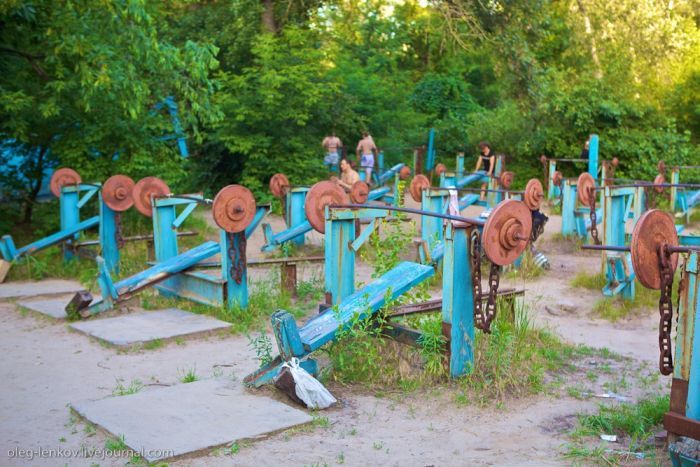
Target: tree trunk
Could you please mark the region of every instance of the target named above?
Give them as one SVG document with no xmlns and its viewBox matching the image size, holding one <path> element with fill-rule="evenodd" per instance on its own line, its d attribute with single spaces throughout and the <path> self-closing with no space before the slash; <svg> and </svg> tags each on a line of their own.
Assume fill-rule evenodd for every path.
<svg viewBox="0 0 700 467">
<path fill-rule="evenodd" d="M 601 79 L 603 76 L 602 70 L 597 52 L 595 36 L 593 33 L 591 22 L 589 17 L 583 4 L 582 0 L 577 0 L 578 7 L 584 19 L 585 31 L 586 35 L 590 37 L 590 50 L 591 56 L 596 68 L 594 75 L 596 79 Z"/>
<path fill-rule="evenodd" d="M 263 0 L 262 25 L 264 31 L 270 33 L 275 34 L 277 33 L 277 29 L 274 12 L 274 0 Z"/>
<path fill-rule="evenodd" d="M 31 187 L 26 200 L 24 211 L 23 222 L 27 224 L 31 223 L 33 211 L 33 208 L 42 185 L 44 162 L 44 157 L 48 147 L 41 147 L 37 158 L 35 170 L 33 173 L 33 180 L 30 180 Z"/>
</svg>

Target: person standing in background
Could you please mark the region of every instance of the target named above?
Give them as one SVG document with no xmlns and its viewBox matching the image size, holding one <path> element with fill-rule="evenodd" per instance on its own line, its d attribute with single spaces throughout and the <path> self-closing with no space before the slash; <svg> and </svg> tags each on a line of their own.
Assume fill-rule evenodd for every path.
<svg viewBox="0 0 700 467">
<path fill-rule="evenodd" d="M 482 170 L 486 172 L 489 177 L 493 176 L 493 171 L 495 167 L 495 157 L 491 145 L 486 141 L 481 141 L 479 144 L 480 154 L 477 161 L 475 172 Z M 481 191 L 480 200 L 486 200 L 486 190 L 489 183 L 483 183 L 481 186 Z"/>
<path fill-rule="evenodd" d="M 356 150 L 356 155 L 360 162 L 360 167 L 365 170 L 366 177 L 365 182 L 372 185 L 372 177 L 371 177 L 375 162 L 375 157 L 378 152 L 377 148 L 370 134 L 366 131 L 362 133 L 362 138 L 358 143 Z"/>
<path fill-rule="evenodd" d="M 342 148 L 342 141 L 336 135 L 333 130 L 330 135 L 325 137 L 322 142 L 322 146 L 326 152 L 324 159 L 324 165 L 329 166 L 329 169 L 336 172 L 340 157 L 340 152 Z"/>
</svg>

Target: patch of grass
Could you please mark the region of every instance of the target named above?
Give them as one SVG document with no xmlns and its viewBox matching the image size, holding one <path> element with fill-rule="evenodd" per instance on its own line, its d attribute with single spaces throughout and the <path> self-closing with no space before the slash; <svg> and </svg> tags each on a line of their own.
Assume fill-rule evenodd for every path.
<svg viewBox="0 0 700 467">
<path fill-rule="evenodd" d="M 523 254 L 522 260 L 519 268 L 513 267 L 505 276 L 509 278 L 516 278 L 524 280 L 533 280 L 539 278 L 545 273 L 544 269 L 536 264 L 531 251 L 528 248 Z"/>
<path fill-rule="evenodd" d="M 196 367 L 194 367 L 184 370 L 177 370 L 180 375 L 180 381 L 183 383 L 189 383 L 197 381 L 199 378 L 196 373 Z"/>
<path fill-rule="evenodd" d="M 144 386 L 142 382 L 138 379 L 134 379 L 130 382 L 128 386 L 124 386 L 124 381 L 121 379 L 117 379 L 117 383 L 115 387 L 112 392 L 112 396 L 122 396 L 134 394 L 140 391 Z"/>
<path fill-rule="evenodd" d="M 261 366 L 267 365 L 269 363 L 273 360 L 272 351 L 273 349 L 271 339 L 265 334 L 261 333 L 256 337 L 247 336 L 249 342 L 249 346 L 256 354 L 256 356 Z"/>
<path fill-rule="evenodd" d="M 124 435 L 121 435 L 117 438 L 108 438 L 105 442 L 104 446 L 105 450 L 115 452 L 119 452 L 127 450 L 128 446 L 126 445 Z"/>
<path fill-rule="evenodd" d="M 299 300 L 318 302 L 323 298 L 324 288 L 323 280 L 314 276 L 310 280 L 306 281 L 302 280 L 297 283 L 297 295 Z"/>
<path fill-rule="evenodd" d="M 596 302 L 593 308 L 593 313 L 604 319 L 614 322 L 618 320 L 629 316 L 634 313 L 643 309 L 656 307 L 658 303 L 659 295 L 658 291 L 645 288 L 640 283 L 635 281 L 635 296 L 633 300 L 625 300 L 620 297 L 603 297 Z"/>
<path fill-rule="evenodd" d="M 161 339 L 154 339 L 154 340 L 144 343 L 142 348 L 145 350 L 155 350 L 160 348 L 163 347 L 164 343 Z"/>
<path fill-rule="evenodd" d="M 598 438 L 601 434 L 613 434 L 618 436 L 619 442 L 627 446 L 626 450 L 632 452 L 650 453 L 653 458 L 654 449 L 653 442 L 647 442 L 653 438 L 654 432 L 662 422 L 664 414 L 669 410 L 669 396 L 656 396 L 633 403 L 623 403 L 616 405 L 599 405 L 597 413 L 579 415 L 577 425 L 570 435 L 575 442 L 568 445 L 564 457 L 571 459 L 604 460 L 608 462 L 612 459 L 619 457 L 619 453 L 609 453 L 601 447 L 591 447 L 586 445 L 585 438 L 590 437 Z"/>
<path fill-rule="evenodd" d="M 590 274 L 585 272 L 580 272 L 570 282 L 571 286 L 593 290 L 600 290 L 604 287 L 606 283 L 606 279 L 603 273 L 594 274 Z"/>
</svg>

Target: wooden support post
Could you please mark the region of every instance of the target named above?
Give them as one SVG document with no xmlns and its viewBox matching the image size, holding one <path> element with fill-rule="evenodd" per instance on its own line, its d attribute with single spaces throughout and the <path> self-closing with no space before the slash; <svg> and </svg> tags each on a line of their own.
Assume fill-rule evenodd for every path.
<svg viewBox="0 0 700 467">
<path fill-rule="evenodd" d="M 310 188 L 302 187 L 297 187 L 288 191 L 286 195 L 286 212 L 285 219 L 287 227 L 291 229 L 300 225 L 306 221 L 306 217 L 304 208 L 306 196 Z M 300 246 L 305 243 L 305 231 L 290 240 L 294 244 Z"/>
<path fill-rule="evenodd" d="M 101 256 L 104 260 L 107 268 L 112 274 L 118 274 L 119 270 L 120 252 L 116 237 L 118 227 L 116 219 L 117 213 L 105 204 L 100 193 L 99 200 L 99 213 L 100 217 L 99 232 L 101 251 Z"/>
<path fill-rule="evenodd" d="M 62 232 L 71 229 L 80 222 L 80 211 L 78 206 L 80 193 L 78 185 L 62 187 L 59 199 L 60 219 L 60 226 Z M 64 260 L 69 260 L 74 257 L 74 253 L 71 244 L 78 239 L 79 234 L 77 232 L 72 238 L 66 241 L 63 246 L 63 252 Z"/>
<path fill-rule="evenodd" d="M 602 218 L 603 244 L 615 246 L 626 246 L 625 228 L 628 208 L 634 196 L 635 188 L 619 188 L 608 186 L 603 190 L 603 214 Z M 603 295 L 608 296 L 620 295 L 627 300 L 633 300 L 635 295 L 634 271 L 632 266 L 630 253 L 622 252 L 602 251 L 602 266 L 607 282 L 603 289 Z"/>
<path fill-rule="evenodd" d="M 325 280 L 326 292 L 330 294 L 331 304 L 337 304 L 354 292 L 355 253 L 351 246 L 355 238 L 355 218 L 339 219 L 329 219 L 329 207 L 326 207 L 325 267 Z"/>
<path fill-rule="evenodd" d="M 281 285 L 282 289 L 287 291 L 291 297 L 296 298 L 297 296 L 297 267 L 296 263 L 283 262 L 281 265 Z"/>
<path fill-rule="evenodd" d="M 589 140 L 589 145 L 588 168 L 588 172 L 595 180 L 598 176 L 599 162 L 599 137 L 595 134 L 591 134 Z"/>
</svg>

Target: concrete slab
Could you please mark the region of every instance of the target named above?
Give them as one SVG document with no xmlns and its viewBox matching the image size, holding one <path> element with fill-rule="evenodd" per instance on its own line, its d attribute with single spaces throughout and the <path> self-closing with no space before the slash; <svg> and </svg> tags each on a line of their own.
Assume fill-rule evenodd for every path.
<svg viewBox="0 0 700 467">
<path fill-rule="evenodd" d="M 31 300 L 22 300 L 17 302 L 18 305 L 24 308 L 58 319 L 66 319 L 67 315 L 65 311 L 65 307 L 70 301 L 72 296 L 64 296 L 64 297 L 44 299 L 40 300 L 33 299 Z"/>
<path fill-rule="evenodd" d="M 56 295 L 72 293 L 85 289 L 79 282 L 59 279 L 51 279 L 37 282 L 12 282 L 0 284 L 0 299 L 20 297 L 50 295 Z"/>
<path fill-rule="evenodd" d="M 313 419 L 305 412 L 265 396 L 252 394 L 245 389 L 241 383 L 222 379 L 212 379 L 152 390 L 131 395 L 75 403 L 70 405 L 81 416 L 117 437 L 123 436 L 126 444 L 135 451 L 139 451 L 147 461 L 151 462 L 214 448 L 240 440 L 253 438 L 309 422 Z"/>
<path fill-rule="evenodd" d="M 228 328 L 231 324 L 208 316 L 200 315 L 173 308 L 163 310 L 142 312 L 124 315 L 111 318 L 83 321 L 71 324 L 72 328 L 116 346 L 127 346 L 160 339 L 167 339 Z"/>
</svg>

